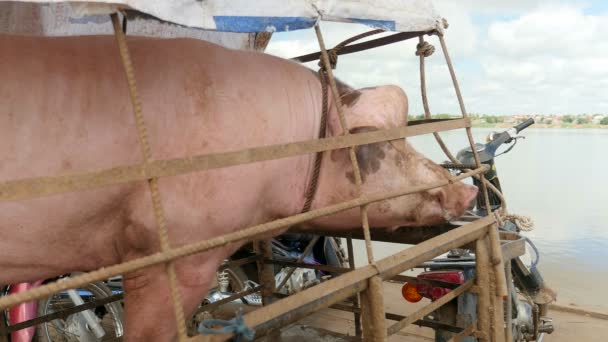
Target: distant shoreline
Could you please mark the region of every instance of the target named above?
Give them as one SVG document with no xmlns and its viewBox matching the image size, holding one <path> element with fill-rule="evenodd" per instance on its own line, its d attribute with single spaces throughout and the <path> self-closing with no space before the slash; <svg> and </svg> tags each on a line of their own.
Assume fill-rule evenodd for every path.
<svg viewBox="0 0 608 342">
<path fill-rule="evenodd" d="M 608 129 L 608 125 L 592 124 L 569 124 L 553 125 L 549 125 L 540 123 L 536 123 L 531 127 L 535 128 L 554 129 Z M 473 121 L 472 127 L 477 128 L 508 128 L 513 126 L 518 123 L 496 123 L 498 124 L 490 123 L 482 123 Z"/>
<path fill-rule="evenodd" d="M 546 116 L 499 116 L 481 115 L 473 113 L 468 113 L 472 123 L 472 127 L 481 128 L 505 128 L 512 127 L 530 118 L 535 118 L 534 128 L 579 129 L 608 129 L 608 115 L 597 114 L 591 115 L 580 115 Z M 432 119 L 452 119 L 461 118 L 461 116 L 452 114 L 443 113 L 432 115 Z M 410 115 L 408 120 L 424 120 L 425 115 L 421 114 L 419 115 Z"/>
</svg>

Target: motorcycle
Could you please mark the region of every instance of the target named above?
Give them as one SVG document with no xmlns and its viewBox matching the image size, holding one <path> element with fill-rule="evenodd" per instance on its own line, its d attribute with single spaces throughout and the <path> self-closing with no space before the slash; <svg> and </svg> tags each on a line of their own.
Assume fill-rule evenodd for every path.
<svg viewBox="0 0 608 342">
<path fill-rule="evenodd" d="M 331 237 L 309 235 L 305 234 L 286 233 L 271 240 L 273 259 L 279 261 L 301 261 L 308 264 L 333 266 L 342 268 L 347 266 L 348 262 L 343 248 L 339 239 Z M 203 304 L 210 304 L 231 296 L 239 292 L 248 290 L 259 286 L 258 272 L 255 264 L 247 264 L 242 266 L 230 267 L 217 272 L 217 287 L 210 291 Z M 327 277 L 335 276 L 335 274 L 318 270 L 303 268 L 294 268 L 275 264 L 273 268 L 277 293 L 285 296 L 293 294 L 317 284 Z M 236 302 L 248 305 L 258 306 L 262 304 L 261 295 L 254 293 L 245 296 Z M 244 258 L 254 255 L 253 248 L 245 248 L 233 255 L 234 259 Z M 312 243 L 312 248 L 306 248 Z"/>
<path fill-rule="evenodd" d="M 96 342 L 120 338 L 124 331 L 122 316 L 123 310 L 121 302 L 115 301 L 87 310 L 79 312 L 33 326 L 11 332 L 9 336 L 11 342 L 30 342 L 34 340 L 46 342 L 67 341 Z M 63 291 L 41 300 L 21 304 L 4 311 L 4 326 L 9 327 L 39 317 L 59 312 L 83 304 L 109 297 L 122 292 L 122 276 L 117 276 L 102 282 L 92 283 L 85 287 L 74 290 Z M 311 235 L 295 234 L 288 233 L 272 239 L 273 260 L 295 261 L 301 258 L 304 263 L 344 267 L 347 263 L 344 251 L 338 238 L 318 237 L 312 248 L 306 253 L 306 247 L 315 237 Z M 259 281 L 255 263 L 239 266 L 231 266 L 217 272 L 216 286 L 212 288 L 202 302 L 201 307 L 258 286 Z M 289 267 L 274 266 L 276 285 L 286 282 L 278 292 L 284 295 L 295 293 L 320 282 L 323 278 L 332 275 L 326 272 L 300 268 L 290 271 Z M 39 286 L 47 282 L 68 277 L 68 275 L 52 279 L 28 283 L 13 284 L 5 287 L 1 295 L 7 295 L 22 292 Z M 262 305 L 260 294 L 253 293 L 236 302 L 249 305 Z M 244 248 L 233 255 L 228 261 L 254 255 L 253 249 Z M 199 324 L 194 320 L 189 325 Z"/>
<path fill-rule="evenodd" d="M 120 302 L 110 302 L 92 309 L 82 311 L 33 326 L 10 332 L 8 341 L 15 342 L 29 342 L 34 340 L 39 341 L 65 341 L 94 342 L 115 340 L 123 335 L 123 309 Z M 109 297 L 122 291 L 118 288 L 109 286 L 107 282 L 96 282 L 77 289 L 58 292 L 47 298 L 35 301 L 20 304 L 4 311 L 4 326 L 9 327 L 35 318 L 57 313 L 93 301 Z M 2 295 L 7 295 L 22 292 L 39 286 L 47 282 L 65 279 L 71 275 L 65 275 L 60 277 L 28 283 L 12 284 L 4 288 Z"/>
<path fill-rule="evenodd" d="M 499 227 L 500 232 L 509 232 L 524 240 L 536 254 L 535 259 L 528 266 L 518 256 L 506 264 L 508 294 L 504 304 L 506 326 L 511 329 L 512 341 L 541 341 L 544 335 L 552 333 L 554 329 L 550 318 L 546 317 L 548 304 L 554 299 L 554 293 L 544 285 L 544 281 L 537 267 L 539 256 L 537 249 L 531 240 L 522 235 L 520 227 L 511 219 L 505 219 Z M 432 301 L 437 300 L 459 285 L 475 277 L 475 258 L 470 249 L 456 249 L 449 252 L 446 257 L 436 258 L 417 267 L 425 270 L 416 277 L 420 282 L 405 283 L 402 288 L 403 297 L 410 302 L 417 302 L 426 297 Z M 427 316 L 426 320 L 435 323 L 435 342 L 447 342 L 461 329 L 475 323 L 477 316 L 477 296 L 466 292 Z M 517 134 L 534 123 L 534 119 L 529 119 L 501 133 L 492 133 L 486 140 L 486 144 L 476 143 L 475 147 L 481 163 L 488 165 L 490 170 L 486 173 L 486 179 L 502 193 L 494 158 L 511 151 L 519 139 L 524 138 Z M 472 208 L 468 210 L 469 217 L 473 219 L 488 215 L 483 192 L 480 191 Z M 470 146 L 459 151 L 456 158 L 461 165 L 475 165 L 474 155 Z M 502 203 L 500 197 L 489 190 L 490 211 L 498 210 Z M 463 168 L 450 163 L 443 165 L 457 175 Z M 503 153 L 497 155 L 498 147 L 512 143 Z M 478 341 L 473 337 L 466 337 L 461 341 L 470 342 Z M 473 179 L 474 185 L 481 188 L 481 180 Z"/>
</svg>

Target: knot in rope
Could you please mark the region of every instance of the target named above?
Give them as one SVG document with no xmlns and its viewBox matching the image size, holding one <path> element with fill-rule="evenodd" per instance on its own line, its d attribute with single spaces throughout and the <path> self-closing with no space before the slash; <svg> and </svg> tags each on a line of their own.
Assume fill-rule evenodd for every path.
<svg viewBox="0 0 608 342">
<path fill-rule="evenodd" d="M 503 213 L 494 212 L 497 218 L 500 223 L 505 220 L 509 220 L 513 222 L 517 227 L 521 231 L 532 231 L 534 228 L 534 223 L 532 219 L 528 216 L 519 215 L 515 214 Z"/>
<path fill-rule="evenodd" d="M 211 319 L 201 322 L 198 331 L 202 334 L 208 335 L 233 333 L 235 336 L 235 341 L 239 342 L 242 338 L 247 341 L 252 341 L 256 333 L 246 325 L 243 318 L 242 309 L 240 309 L 237 313 L 236 317 L 230 320 Z M 216 326 L 222 326 L 222 328 L 212 328 Z"/>
<path fill-rule="evenodd" d="M 332 48 L 334 49 L 327 50 L 327 52 L 331 68 L 334 69 L 336 68 L 338 60 L 338 52 L 339 48 Z M 319 67 L 323 70 L 325 69 L 325 65 L 323 63 L 321 59 L 318 64 Z"/>
<path fill-rule="evenodd" d="M 417 44 L 416 55 L 419 56 L 427 57 L 431 56 L 434 52 L 435 50 L 434 46 L 429 43 L 425 41 L 422 42 Z"/>
</svg>

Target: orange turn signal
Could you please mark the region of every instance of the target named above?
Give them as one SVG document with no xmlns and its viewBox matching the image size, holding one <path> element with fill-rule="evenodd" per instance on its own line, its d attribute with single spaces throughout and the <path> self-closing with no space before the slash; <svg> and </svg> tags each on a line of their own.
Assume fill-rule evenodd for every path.
<svg viewBox="0 0 608 342">
<path fill-rule="evenodd" d="M 417 291 L 416 284 L 406 283 L 405 283 L 402 288 L 402 294 L 403 298 L 409 302 L 414 303 L 418 302 L 424 297 Z"/>
</svg>

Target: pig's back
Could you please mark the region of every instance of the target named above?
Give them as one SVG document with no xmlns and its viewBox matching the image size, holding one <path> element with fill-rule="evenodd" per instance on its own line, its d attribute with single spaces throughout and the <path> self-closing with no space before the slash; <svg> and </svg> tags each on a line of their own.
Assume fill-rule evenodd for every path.
<svg viewBox="0 0 608 342">
<path fill-rule="evenodd" d="M 213 44 L 186 39 L 166 40 L 131 38 L 129 43 L 154 158 L 171 158 L 314 138 L 320 103 L 318 84 L 312 75 L 291 63 L 258 53 L 229 50 Z M 4 76 L 0 85 L 0 129 L 2 133 L 0 179 L 21 178 L 90 170 L 137 162 L 140 158 L 137 135 L 123 69 L 114 38 L 109 36 L 66 38 L 49 38 L 0 36 L 0 73 Z"/>
<path fill-rule="evenodd" d="M 318 82 L 311 73 L 291 63 L 261 54 L 228 50 L 213 44 L 184 39 L 163 41 L 151 39 L 131 38 L 129 44 L 154 159 L 176 158 L 191 155 L 234 150 L 242 148 L 311 139 L 317 135 L 320 109 L 320 91 Z M 0 36 L 0 147 L 0 181 L 30 177 L 55 175 L 96 170 L 141 162 L 141 155 L 123 68 L 113 37 L 44 38 Z M 147 196 L 138 196 L 146 185 L 141 182 L 24 201 L 0 203 L 0 259 L 12 255 L 22 255 L 0 280 L 7 282 L 42 275 L 49 270 L 88 269 L 117 262 L 120 258 L 113 247 L 122 231 L 135 199 L 145 207 Z M 281 202 L 269 192 L 303 193 L 311 156 L 293 158 L 197 173 L 181 182 L 173 177 L 161 180 L 167 219 L 175 223 L 171 239 L 176 243 L 185 243 L 194 237 L 180 232 L 179 223 L 191 230 L 204 224 L 206 237 L 228 232 L 260 220 L 265 214 L 259 211 L 264 207 L 301 207 L 299 196 L 292 196 L 294 203 Z M 192 213 L 193 222 L 175 222 Z M 156 233 L 151 231 L 150 244 L 155 246 Z M 66 252 L 49 259 L 58 249 Z M 30 266 L 39 261 L 39 270 Z"/>
</svg>

